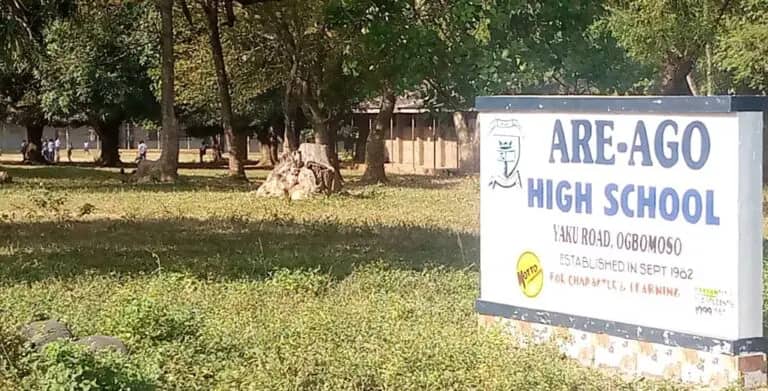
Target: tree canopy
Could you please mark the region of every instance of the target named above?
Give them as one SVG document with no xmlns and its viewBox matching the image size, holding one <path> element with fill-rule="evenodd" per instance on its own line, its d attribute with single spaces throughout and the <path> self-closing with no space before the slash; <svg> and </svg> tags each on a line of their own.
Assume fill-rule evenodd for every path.
<svg viewBox="0 0 768 391">
<path fill-rule="evenodd" d="M 283 140 L 288 151 L 298 148 L 300 128 L 311 127 L 316 141 L 329 146 L 330 159 L 335 160 L 335 142 L 345 117 L 361 102 L 375 102 L 387 110 L 397 95 L 417 94 L 430 110 L 457 111 L 469 109 L 479 94 L 706 94 L 735 92 L 764 94 L 768 86 L 766 55 L 768 4 L 760 0 L 665 1 L 661 0 L 547 0 L 533 3 L 516 0 L 383 0 L 374 2 L 358 0 L 168 0 L 173 26 L 174 110 L 182 127 L 197 135 L 226 134 L 236 164 L 230 166 L 230 175 L 242 175 L 244 136 L 256 134 L 262 140 Z M 161 14 L 155 6 L 163 2 L 56 0 L 16 0 L 0 2 L 0 114 L 36 132 L 45 124 L 88 123 L 107 138 L 125 120 L 159 123 L 161 90 Z M 381 134 L 361 134 L 376 159 L 383 147 Z M 382 161 L 367 161 L 378 172 L 372 180 L 383 180 Z M 460 137 L 472 137 L 464 133 L 463 119 L 454 117 Z M 378 120 L 382 130 L 388 120 L 386 111 Z M 113 155 L 104 157 L 112 163 L 118 158 L 115 143 Z"/>
</svg>

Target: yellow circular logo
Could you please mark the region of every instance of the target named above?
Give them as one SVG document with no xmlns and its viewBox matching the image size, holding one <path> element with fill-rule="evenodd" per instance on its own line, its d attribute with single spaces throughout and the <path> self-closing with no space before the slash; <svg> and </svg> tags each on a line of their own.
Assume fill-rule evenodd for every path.
<svg viewBox="0 0 768 391">
<path fill-rule="evenodd" d="M 543 270 L 539 259 L 533 252 L 525 252 L 518 258 L 517 269 L 517 277 L 518 283 L 523 293 L 530 298 L 536 297 L 542 289 L 544 277 Z"/>
</svg>

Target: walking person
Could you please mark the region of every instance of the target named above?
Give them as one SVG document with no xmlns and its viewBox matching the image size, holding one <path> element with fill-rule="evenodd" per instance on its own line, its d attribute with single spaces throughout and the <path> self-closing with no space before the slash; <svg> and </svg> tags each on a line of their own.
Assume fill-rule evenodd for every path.
<svg viewBox="0 0 768 391">
<path fill-rule="evenodd" d="M 67 156 L 68 162 L 72 163 L 72 158 L 73 146 L 71 142 L 69 142 L 67 146 Z"/>
<path fill-rule="evenodd" d="M 89 141 L 85 141 L 83 145 L 84 146 L 84 150 L 85 154 L 90 155 L 90 146 Z"/>
</svg>

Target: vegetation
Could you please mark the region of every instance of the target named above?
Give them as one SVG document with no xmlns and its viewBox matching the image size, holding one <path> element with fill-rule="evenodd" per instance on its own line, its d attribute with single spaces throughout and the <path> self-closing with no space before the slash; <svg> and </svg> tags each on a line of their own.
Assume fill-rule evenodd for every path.
<svg viewBox="0 0 768 391">
<path fill-rule="evenodd" d="M 500 330 L 478 330 L 473 304 L 478 288 L 478 198 L 476 177 L 425 179 L 386 175 L 384 139 L 399 96 L 420 96 L 428 110 L 451 116 L 460 144 L 460 169 L 475 172 L 479 138 L 472 133 L 463 114 L 480 94 L 766 94 L 768 90 L 766 0 L 545 0 L 534 2 L 514 0 L 152 0 L 0 0 L 0 123 L 11 122 L 26 127 L 25 163 L 44 164 L 41 141 L 44 127 L 91 126 L 101 138 L 99 166 L 122 167 L 117 132 L 128 121 L 161 131 L 163 148 L 157 162 L 141 162 L 130 182 L 160 182 L 152 185 L 128 185 L 127 175 L 106 167 L 2 168 L 0 211 L 0 389 L 411 389 L 569 390 L 574 389 L 676 389 L 678 385 L 643 381 L 630 383 L 576 366 L 550 346 L 524 348 L 512 344 Z M 361 104 L 379 105 L 374 127 L 358 133 L 356 155 L 367 163 L 361 178 L 349 171 L 346 193 L 295 203 L 273 198 L 254 202 L 252 192 L 265 173 L 254 169 L 246 179 L 247 137 L 255 136 L 265 145 L 263 161 L 278 162 L 278 144 L 293 153 L 305 139 L 326 145 L 330 164 L 341 170 L 336 141 L 344 134 L 355 134 L 347 119 Z M 127 342 L 130 355 L 94 353 L 71 343 L 57 343 L 37 351 L 21 342 L 15 326 L 43 317 L 63 319 L 77 335 L 112 334 Z M 227 144 L 226 177 L 212 170 L 180 170 L 180 154 L 177 141 L 181 132 Z"/>
<path fill-rule="evenodd" d="M 478 287 L 478 201 L 476 180 L 393 177 L 389 186 L 362 186 L 351 181 L 349 194 L 307 201 L 285 209 L 283 199 L 252 203 L 251 184 L 234 185 L 210 170 L 183 171 L 178 185 L 121 185 L 115 172 L 77 168 L 13 168 L 14 188 L 0 188 L 0 341 L 6 354 L 0 354 L 0 389 L 85 389 L 88 385 L 101 389 L 320 389 L 335 390 L 384 389 L 411 390 L 440 389 L 534 390 L 677 389 L 675 385 L 644 381 L 629 383 L 579 367 L 548 345 L 525 349 L 515 346 L 497 330 L 481 331 L 473 307 Z M 107 333 L 124 339 L 131 353 L 127 356 L 93 355 L 69 344 L 55 344 L 38 353 L 27 351 L 14 336 L 15 327 L 43 315 L 64 320 L 78 336 Z"/>
<path fill-rule="evenodd" d="M 150 1 L 10 0 L 0 8 L 0 111 L 5 119 L 25 125 L 32 144 L 27 161 L 40 162 L 38 139 L 44 125 L 92 124 L 105 144 L 101 163 L 110 166 L 120 165 L 114 134 L 121 123 L 128 120 L 162 127 L 169 147 L 181 128 L 199 136 L 225 136 L 230 155 L 228 172 L 231 177 L 245 179 L 246 137 L 254 134 L 271 148 L 269 160 L 277 160 L 275 144 L 282 142 L 290 150 L 297 149 L 303 129 L 308 128 L 314 141 L 328 145 L 329 161 L 338 166 L 335 144 L 351 110 L 362 102 L 376 102 L 382 110 L 374 128 L 359 135 L 359 157 L 365 156 L 368 182 L 385 182 L 383 136 L 396 97 L 407 93 L 420 95 L 431 109 L 452 112 L 460 143 L 462 167 L 476 172 L 477 137 L 471 134 L 461 111 L 470 108 L 476 96 L 490 94 L 721 94 L 731 92 L 765 94 L 766 77 L 763 22 L 768 6 L 761 0 L 725 0 L 687 1 L 638 0 L 541 1 L 534 4 L 509 0 L 462 0 L 417 2 L 398 0 L 371 2 L 352 0 L 271 1 L 267 0 L 164 0 Z M 171 150 L 163 159 L 161 180 L 176 180 L 175 152 Z M 166 109 L 160 116 L 160 100 Z"/>
</svg>

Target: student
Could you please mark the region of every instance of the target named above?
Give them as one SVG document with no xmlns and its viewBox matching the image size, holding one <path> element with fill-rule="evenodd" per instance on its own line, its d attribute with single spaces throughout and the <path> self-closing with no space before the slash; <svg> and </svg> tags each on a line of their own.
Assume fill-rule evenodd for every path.
<svg viewBox="0 0 768 391">
<path fill-rule="evenodd" d="M 47 149 L 46 147 L 47 153 L 47 160 L 52 163 L 54 162 L 55 144 L 53 140 L 49 138 L 47 144 Z"/>
<path fill-rule="evenodd" d="M 59 137 L 56 137 L 55 141 L 54 142 L 54 158 L 56 163 L 60 162 L 60 157 L 61 141 Z"/>
<path fill-rule="evenodd" d="M 25 139 L 26 140 L 22 140 L 20 151 L 22 156 L 22 161 L 26 160 L 26 153 L 28 146 L 27 140 Z"/>
<path fill-rule="evenodd" d="M 145 140 L 141 140 L 138 146 L 138 155 L 139 153 L 138 159 L 139 161 L 144 160 L 146 160 L 147 150 L 147 146 L 144 141 Z"/>
<path fill-rule="evenodd" d="M 72 158 L 73 146 L 71 142 L 70 141 L 67 145 L 67 154 L 68 162 L 72 162 Z"/>
<path fill-rule="evenodd" d="M 199 149 L 199 156 L 201 165 L 203 162 L 204 164 L 204 158 L 207 152 L 207 149 L 208 147 L 205 141 L 203 141 Z"/>
<path fill-rule="evenodd" d="M 83 145 L 84 147 L 84 152 L 89 155 L 90 155 L 89 145 L 89 141 L 85 141 Z"/>
</svg>

